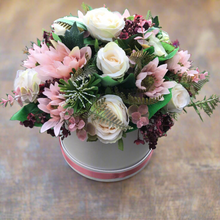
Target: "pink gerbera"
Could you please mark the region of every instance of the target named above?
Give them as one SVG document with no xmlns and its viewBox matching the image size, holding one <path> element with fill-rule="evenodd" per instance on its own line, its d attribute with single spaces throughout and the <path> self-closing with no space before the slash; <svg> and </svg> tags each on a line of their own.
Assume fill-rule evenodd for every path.
<svg viewBox="0 0 220 220">
<path fill-rule="evenodd" d="M 174 55 L 174 57 L 166 61 L 167 65 L 167 68 L 172 71 L 176 74 L 177 73 L 182 74 L 186 72 L 191 66 L 191 62 L 189 61 L 190 55 L 189 53 L 188 55 L 188 51 L 180 51 Z"/>
<path fill-rule="evenodd" d="M 84 47 L 80 49 L 78 47 L 74 47 L 71 52 L 63 43 L 51 40 L 52 46 L 48 47 L 44 42 L 40 47 L 34 44 L 33 49 L 29 49 L 30 54 L 27 61 L 24 61 L 24 67 L 29 68 L 34 68 L 37 73 L 38 71 L 38 78 L 44 82 L 47 80 L 51 80 L 55 78 L 69 79 L 73 68 L 76 70 L 83 67 L 87 63 L 86 57 L 86 53 L 90 59 L 91 55 L 91 47 Z"/>
<path fill-rule="evenodd" d="M 53 127 L 54 127 L 54 132 L 57 137 L 64 122 L 65 112 L 66 111 L 63 107 L 63 104 L 65 104 L 65 98 L 60 93 L 60 89 L 57 82 L 55 82 L 55 85 L 51 84 L 49 89 L 45 87 L 45 91 L 43 93 L 44 95 L 48 97 L 49 98 L 39 98 L 38 101 L 39 103 L 38 108 L 47 113 L 50 114 L 51 119 L 44 123 L 41 129 L 41 132 L 43 132 Z"/>
<path fill-rule="evenodd" d="M 170 93 L 168 89 L 174 87 L 175 83 L 172 81 L 166 81 L 164 82 L 165 79 L 163 78 L 168 70 L 167 68 L 167 64 L 165 64 L 158 66 L 159 62 L 159 60 L 157 56 L 153 61 L 149 62 L 141 71 L 137 76 L 136 85 L 139 89 L 144 90 L 144 94 L 152 98 L 159 97 L 165 94 L 169 94 Z M 160 101 L 164 100 L 163 96 L 160 100 Z"/>
</svg>

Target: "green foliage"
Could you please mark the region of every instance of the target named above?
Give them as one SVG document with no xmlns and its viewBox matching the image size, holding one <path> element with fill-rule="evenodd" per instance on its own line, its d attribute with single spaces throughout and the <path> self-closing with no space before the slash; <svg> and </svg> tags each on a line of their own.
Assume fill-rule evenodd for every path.
<svg viewBox="0 0 220 220">
<path fill-rule="evenodd" d="M 37 40 L 37 44 L 40 48 L 41 44 L 41 42 L 38 38 Z"/>
<path fill-rule="evenodd" d="M 59 40 L 61 43 L 61 38 L 60 40 L 59 36 L 52 32 L 53 39 L 58 42 Z"/>
<path fill-rule="evenodd" d="M 101 45 L 103 42 L 99 40 L 95 39 L 90 36 L 86 38 L 84 38 L 84 44 L 86 45 L 90 45 L 95 46 L 96 43 L 96 46 L 98 41 L 98 45 Z"/>
<path fill-rule="evenodd" d="M 28 119 L 27 118 L 27 117 L 29 113 L 38 114 L 42 114 L 43 112 L 36 106 L 39 104 L 35 103 L 30 103 L 24 106 L 17 112 L 12 116 L 10 120 L 17 120 L 23 122 Z M 41 125 L 43 124 L 35 123 L 34 126 L 39 127 L 43 126 Z"/>
<path fill-rule="evenodd" d="M 152 18 L 152 15 L 150 10 L 149 9 L 146 16 L 146 20 L 148 20 Z"/>
<path fill-rule="evenodd" d="M 181 75 L 177 73 L 178 74 L 176 74 L 169 72 L 168 73 L 166 76 L 170 79 L 168 80 L 173 80 L 179 83 L 191 93 L 194 98 L 195 98 L 196 95 L 200 93 L 199 92 L 204 85 L 208 82 L 209 82 L 209 76 L 206 76 L 206 78 L 202 80 L 199 80 L 198 83 L 194 82 L 192 77 L 185 73 Z"/>
<path fill-rule="evenodd" d="M 135 77 L 133 73 L 129 74 L 122 82 L 115 80 L 108 76 L 102 77 L 96 73 L 93 74 L 97 77 L 95 78 L 97 78 L 101 80 L 101 85 L 105 87 L 110 87 L 119 86 L 119 85 L 123 87 L 124 88 L 131 88 L 135 87 Z"/>
<path fill-rule="evenodd" d="M 92 136 L 88 133 L 87 132 L 88 139 L 87 137 L 87 142 L 94 142 L 98 140 L 98 139 L 97 135 Z"/>
<path fill-rule="evenodd" d="M 98 39 L 95 39 L 95 45 L 94 43 L 95 52 L 97 53 L 99 50 L 99 44 Z"/>
<path fill-rule="evenodd" d="M 208 99 L 206 99 L 206 95 L 203 100 L 195 102 L 193 102 L 193 98 L 191 98 L 191 104 L 190 104 L 186 107 L 193 107 L 199 116 L 202 121 L 203 121 L 203 120 L 200 113 L 199 109 L 204 111 L 209 117 L 213 114 L 213 111 L 220 101 L 219 96 L 215 95 L 211 95 Z"/>
<path fill-rule="evenodd" d="M 134 96 L 129 93 L 128 92 L 128 96 L 125 95 L 125 93 L 119 91 L 117 87 L 115 88 L 114 89 L 115 95 L 120 96 L 123 101 L 125 104 L 130 105 L 148 105 L 149 117 L 149 119 L 158 111 L 164 107 L 164 106 L 168 104 L 168 103 L 171 99 L 172 98 L 172 94 L 171 89 L 169 89 L 170 93 L 166 95 L 163 96 L 164 100 L 162 101 L 158 101 L 163 97 L 151 98 L 146 98 L 142 97 Z"/>
<path fill-rule="evenodd" d="M 144 50 L 138 50 L 140 51 L 136 51 L 131 54 L 130 59 L 131 60 L 136 63 L 135 72 L 134 71 L 135 76 L 137 76 L 145 65 L 146 65 L 151 61 L 153 60 L 155 56 Z"/>
<path fill-rule="evenodd" d="M 95 57 L 94 59 L 89 59 L 89 56 L 86 52 L 86 59 L 87 61 L 86 66 L 85 64 L 83 68 L 78 68 L 77 70 L 73 69 L 72 77 L 73 81 L 77 81 L 82 80 L 85 78 L 87 78 L 93 75 L 93 74 L 98 72 L 98 71 L 95 64 L 94 65 L 94 61 Z M 100 80 L 101 82 L 101 79 Z"/>
<path fill-rule="evenodd" d="M 149 47 L 143 50 L 145 52 L 150 53 L 148 54 L 153 54 L 154 52 L 154 47 L 152 46 Z"/>
<path fill-rule="evenodd" d="M 149 115 L 149 119 L 157 112 L 165 106 L 166 106 L 171 99 L 172 97 L 172 89 L 169 89 L 170 93 L 165 95 L 163 95 L 164 100 L 148 106 Z"/>
<path fill-rule="evenodd" d="M 125 19 L 129 20 L 134 21 L 134 16 L 130 16 Z"/>
<path fill-rule="evenodd" d="M 74 109 L 74 113 L 76 113 L 83 109 L 88 108 L 88 106 L 93 104 L 93 99 L 96 98 L 98 91 L 98 85 L 100 82 L 100 80 L 95 78 L 94 76 L 89 76 L 88 80 L 83 78 L 83 79 L 78 81 L 74 81 L 72 76 L 67 82 L 62 79 L 60 79 L 60 83 L 59 87 L 61 92 L 64 92 L 63 96 L 66 98 L 66 107 L 70 107 Z"/>
<path fill-rule="evenodd" d="M 76 22 L 74 22 L 74 23 L 70 30 L 66 30 L 65 35 L 66 36 L 60 36 L 60 38 L 62 42 L 63 43 L 71 50 L 76 46 L 78 46 L 80 48 L 84 47 L 84 43 L 83 32 L 81 34 L 77 27 Z"/>
<path fill-rule="evenodd" d="M 170 112 L 172 113 L 169 113 L 170 117 L 177 121 L 178 121 L 178 119 L 179 113 L 174 112 Z"/>
<path fill-rule="evenodd" d="M 161 97 L 157 98 L 147 98 L 135 96 L 132 96 L 129 92 L 127 96 L 126 97 L 125 93 L 119 91 L 117 87 L 114 88 L 115 95 L 120 96 L 118 97 L 122 97 L 121 98 L 125 104 L 130 105 L 152 105 L 158 102 Z"/>
<path fill-rule="evenodd" d="M 110 127 L 119 128 L 125 131 L 128 129 L 132 129 L 132 127 L 125 125 L 110 108 L 109 109 L 105 102 L 105 98 L 101 98 L 94 103 L 90 109 L 89 114 L 89 116 L 92 116 L 92 120 L 96 120 L 101 124 L 105 124 L 109 126 Z"/>
<path fill-rule="evenodd" d="M 118 39 L 114 41 L 114 42 L 118 44 L 118 46 L 122 48 L 128 56 L 129 55 L 130 55 L 134 49 L 136 50 L 137 48 L 140 49 L 142 48 L 139 43 L 135 40 L 134 39 L 135 37 L 140 36 L 142 35 L 140 34 L 136 34 L 132 36 L 125 40 L 121 39 Z"/>
<path fill-rule="evenodd" d="M 118 149 L 122 151 L 124 150 L 124 146 L 123 139 L 122 138 L 118 140 Z"/>
<path fill-rule="evenodd" d="M 149 9 L 146 16 L 146 20 L 152 19 L 152 23 L 154 23 L 154 27 L 162 28 L 159 26 L 159 20 L 158 16 L 153 17 L 150 10 Z"/>
<path fill-rule="evenodd" d="M 86 5 L 83 1 L 82 6 L 82 8 L 85 12 L 86 13 L 94 8 L 92 8 L 92 7 L 87 4 Z"/>
<path fill-rule="evenodd" d="M 152 17 L 152 23 L 154 23 L 154 27 L 161 28 L 159 25 L 159 20 L 158 16 L 154 16 L 156 17 Z"/>
<path fill-rule="evenodd" d="M 168 55 L 165 57 L 159 57 L 159 61 L 162 61 L 160 62 L 173 58 L 176 53 L 178 52 L 179 48 L 180 47 L 176 48 L 172 45 L 164 42 L 161 42 L 161 43 Z"/>
</svg>

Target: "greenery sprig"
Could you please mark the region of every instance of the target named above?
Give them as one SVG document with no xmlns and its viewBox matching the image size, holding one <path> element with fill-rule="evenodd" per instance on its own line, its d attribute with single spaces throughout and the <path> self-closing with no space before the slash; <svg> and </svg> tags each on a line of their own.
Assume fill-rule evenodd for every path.
<svg viewBox="0 0 220 220">
<path fill-rule="evenodd" d="M 123 92 L 120 92 L 117 87 L 115 87 L 114 90 L 115 94 L 121 98 L 125 104 L 132 105 L 151 105 L 156 103 L 159 102 L 159 101 L 161 97 L 153 98 L 151 98 L 139 97 L 135 95 L 131 95 L 131 93 L 128 93 L 127 97 Z"/>
<path fill-rule="evenodd" d="M 186 107 L 193 107 L 199 116 L 202 121 L 203 121 L 202 117 L 200 113 L 199 109 L 203 110 L 208 116 L 211 116 L 213 113 L 213 111 L 218 104 L 219 102 L 220 104 L 220 100 L 219 96 L 212 94 L 214 95 L 212 95 L 207 99 L 206 100 L 206 95 L 203 100 L 195 102 L 194 102 L 192 97 L 191 99 L 191 104 L 190 104 Z"/>
<path fill-rule="evenodd" d="M 73 108 L 75 113 L 79 112 L 80 109 L 84 108 L 88 105 L 93 105 L 92 100 L 97 96 L 98 90 L 98 84 L 100 83 L 100 79 L 97 79 L 93 76 L 89 76 L 88 80 L 84 78 L 82 80 L 78 81 L 74 81 L 72 76 L 67 82 L 65 80 L 61 79 L 60 78 L 60 83 L 62 83 L 58 86 L 60 87 L 60 91 L 64 93 L 63 95 L 66 99 L 66 104 L 68 104 L 64 107 L 69 107 Z"/>
<path fill-rule="evenodd" d="M 130 58 L 130 60 L 134 62 L 135 63 L 136 63 L 135 71 L 134 72 L 135 76 L 137 76 L 145 65 L 146 65 L 151 61 L 152 61 L 155 56 L 154 55 L 149 53 L 149 52 L 143 50 L 139 50 L 134 52 L 133 52 L 129 58 Z"/>
<path fill-rule="evenodd" d="M 204 85 L 208 82 L 209 82 L 209 75 L 204 79 L 197 81 L 199 82 L 194 82 L 192 77 L 188 75 L 185 73 L 181 75 L 177 73 L 178 74 L 176 74 L 170 72 L 167 74 L 167 78 L 168 76 L 169 80 L 173 80 L 179 83 L 189 91 L 194 98 L 199 92 Z"/>
</svg>

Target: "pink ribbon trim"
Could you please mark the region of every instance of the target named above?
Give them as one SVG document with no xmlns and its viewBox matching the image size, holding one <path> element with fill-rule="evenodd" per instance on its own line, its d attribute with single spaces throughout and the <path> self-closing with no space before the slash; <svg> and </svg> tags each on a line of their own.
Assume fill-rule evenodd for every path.
<svg viewBox="0 0 220 220">
<path fill-rule="evenodd" d="M 71 167 L 80 173 L 82 173 L 82 174 L 93 178 L 106 180 L 109 179 L 114 179 L 123 178 L 131 175 L 137 172 L 147 164 L 147 163 L 150 159 L 153 153 L 153 149 L 147 158 L 140 164 L 136 167 L 130 170 L 125 171 L 125 172 L 107 173 L 102 173 L 89 170 L 80 166 L 72 161 L 65 153 L 62 147 L 62 145 L 60 139 L 59 139 L 61 150 L 63 155 L 65 159 Z"/>
</svg>

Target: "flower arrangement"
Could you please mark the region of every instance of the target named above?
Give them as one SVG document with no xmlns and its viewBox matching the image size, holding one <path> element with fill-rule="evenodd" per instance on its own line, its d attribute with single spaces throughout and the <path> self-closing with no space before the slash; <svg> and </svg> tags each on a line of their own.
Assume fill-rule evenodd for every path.
<svg viewBox="0 0 220 220">
<path fill-rule="evenodd" d="M 55 20 L 51 26 L 51 31 L 43 31 L 42 40 L 37 39 L 37 43 L 32 43 L 31 47 L 26 49 L 27 58 L 23 63 L 24 70 L 18 70 L 14 83 L 14 89 L 11 95 L 7 94 L 7 99 L 1 99 L 2 106 L 11 105 L 16 101 L 23 107 L 12 116 L 11 120 L 17 120 L 26 127 L 41 127 L 41 132 L 46 132 L 53 136 L 64 138 L 75 131 L 79 140 L 95 141 L 99 140 L 105 144 L 118 142 L 119 149 L 123 150 L 123 138 L 129 132 L 137 130 L 137 139 L 133 141 L 138 145 L 148 143 L 150 149 L 155 149 L 159 137 L 165 136 L 167 132 L 174 124 L 174 120 L 184 109 L 186 113 L 186 107 L 193 107 L 202 120 L 200 112 L 202 110 L 210 116 L 217 105 L 220 101 L 218 96 L 214 95 L 197 102 L 196 97 L 203 85 L 209 81 L 209 75 L 207 71 L 202 72 L 197 68 L 193 68 L 188 51 L 180 50 L 178 40 L 171 42 L 169 35 L 160 28 L 158 16 L 152 17 L 150 10 L 145 18 L 139 14 L 131 15 L 127 9 L 123 14 L 111 11 L 105 7 L 94 9 L 83 3 L 84 14 L 79 11 L 77 16 L 71 15 Z"/>
</svg>

